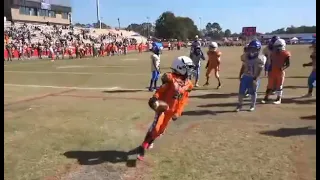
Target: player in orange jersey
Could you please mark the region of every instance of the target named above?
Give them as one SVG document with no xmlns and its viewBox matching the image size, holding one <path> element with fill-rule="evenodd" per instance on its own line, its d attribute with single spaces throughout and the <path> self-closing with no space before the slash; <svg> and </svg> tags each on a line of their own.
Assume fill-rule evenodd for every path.
<svg viewBox="0 0 320 180">
<path fill-rule="evenodd" d="M 218 49 L 218 44 L 215 42 L 211 42 L 211 43 L 209 46 L 209 50 L 207 53 L 208 57 L 208 61 L 206 67 L 207 70 L 206 75 L 206 82 L 204 85 L 204 86 L 208 86 L 209 84 L 210 75 L 212 71 L 214 71 L 216 79 L 218 80 L 218 84 L 217 89 L 221 88 L 221 83 L 219 74 L 220 68 L 220 58 L 222 53 L 216 49 Z"/>
<path fill-rule="evenodd" d="M 277 98 L 274 102 L 274 104 L 281 104 L 281 100 L 283 91 L 283 85 L 285 77 L 285 69 L 287 69 L 290 65 L 290 59 L 291 55 L 290 52 L 285 49 L 286 48 L 286 44 L 285 40 L 281 39 L 277 39 L 273 45 L 273 49 L 270 55 L 270 68 L 268 74 L 268 84 L 265 96 L 261 103 L 265 103 L 270 100 L 269 99 L 269 95 L 271 94 L 273 89 L 275 89 L 276 90 Z"/>
<path fill-rule="evenodd" d="M 168 109 L 161 113 L 156 113 L 154 120 L 146 135 L 144 140 L 139 149 L 138 159 L 143 161 L 145 150 L 150 148 L 153 144 L 154 140 L 163 134 L 168 124 L 171 119 L 175 121 L 181 114 L 184 108 L 187 103 L 189 97 L 189 93 L 192 89 L 193 85 L 189 78 L 194 70 L 194 66 L 193 62 L 189 57 L 185 56 L 180 56 L 174 60 L 171 66 L 172 72 L 170 73 L 165 73 L 162 77 L 163 84 L 155 93 L 149 101 L 149 106 L 155 110 L 160 101 L 164 102 L 168 105 Z"/>
</svg>

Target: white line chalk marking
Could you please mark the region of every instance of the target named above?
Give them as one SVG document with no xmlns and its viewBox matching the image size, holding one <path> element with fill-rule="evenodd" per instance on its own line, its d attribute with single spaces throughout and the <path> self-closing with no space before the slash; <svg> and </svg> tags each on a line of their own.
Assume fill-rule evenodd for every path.
<svg viewBox="0 0 320 180">
<path fill-rule="evenodd" d="M 70 69 L 75 68 L 109 68 L 107 67 L 111 68 L 116 67 L 127 68 L 138 67 L 140 66 L 116 66 L 112 65 L 106 66 L 89 66 L 91 65 L 87 66 L 83 65 L 82 66 L 78 65 L 72 66 L 73 65 L 70 65 L 66 66 L 59 66 L 55 68 L 58 69 L 67 69 L 72 68 Z"/>
<path fill-rule="evenodd" d="M 64 89 L 71 89 L 88 90 L 110 90 L 108 91 L 117 90 L 122 90 L 135 91 L 133 90 L 142 91 L 147 91 L 147 89 L 127 89 L 119 87 L 74 87 L 62 86 L 58 86 L 40 85 L 33 85 L 15 84 L 4 84 L 4 86 L 22 87 L 39 88 L 47 88 Z"/>
<path fill-rule="evenodd" d="M 138 61 L 140 59 L 136 58 L 127 58 L 123 59 L 120 60 L 124 61 Z"/>
<path fill-rule="evenodd" d="M 40 85 L 21 84 L 13 84 L 5 83 L 4 86 L 19 87 L 38 88 L 45 88 L 64 89 L 69 89 L 88 90 L 97 90 L 114 91 L 118 90 L 127 91 L 143 91 L 148 92 L 147 88 L 143 89 L 124 88 L 119 87 L 115 86 L 116 87 L 77 87 L 59 86 Z M 212 94 L 213 92 L 209 89 L 210 90 L 201 90 L 193 91 L 191 95 L 191 96 L 198 95 Z M 300 100 L 301 96 L 302 95 L 293 95 L 289 94 L 291 95 L 287 95 L 283 98 L 297 98 L 297 100 Z M 225 93 L 215 92 L 214 93 L 214 94 L 221 95 L 219 94 L 223 95 Z M 225 99 L 229 99 L 231 98 L 227 98 Z M 307 98 L 305 99 L 309 99 L 311 98 Z M 237 97 L 236 95 L 235 98 Z"/>
<path fill-rule="evenodd" d="M 135 76 L 144 76 L 149 75 L 151 74 L 147 74 L 137 73 L 138 74 L 132 73 L 118 73 L 114 72 L 104 73 L 99 73 L 82 72 L 62 72 L 46 71 L 3 71 L 6 73 L 18 73 L 35 74 L 61 74 L 78 75 L 102 75 L 100 74 L 109 75 L 118 75 Z"/>
</svg>

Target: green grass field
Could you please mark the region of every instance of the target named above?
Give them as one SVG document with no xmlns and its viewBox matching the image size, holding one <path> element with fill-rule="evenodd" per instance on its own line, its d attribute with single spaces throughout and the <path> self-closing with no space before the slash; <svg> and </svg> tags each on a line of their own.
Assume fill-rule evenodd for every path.
<svg viewBox="0 0 320 180">
<path fill-rule="evenodd" d="M 4 62 L 4 180 L 34 180 L 38 179 L 51 180 L 61 179 L 68 180 L 141 180 L 250 180 L 309 180 L 316 179 L 316 98 L 300 98 L 307 90 L 307 78 L 312 68 L 302 68 L 302 63 L 309 62 L 310 51 L 307 46 L 288 46 L 292 54 L 292 64 L 286 75 L 283 104 L 279 105 L 268 104 L 264 105 L 258 104 L 256 111 L 235 113 L 239 82 L 238 77 L 242 47 L 221 47 L 222 55 L 221 75 L 223 84 L 221 89 L 215 90 L 217 83 L 213 77 L 210 87 L 200 87 L 191 93 L 190 102 L 179 121 L 171 122 L 165 135 L 156 141 L 154 148 L 148 152 L 144 162 L 136 162 L 136 167 L 128 167 L 128 158 L 126 152 L 140 144 L 153 118 L 153 113 L 148 107 L 147 102 L 152 93 L 146 91 L 150 78 L 150 53 L 90 59 L 59 60 L 55 62 L 48 60 L 40 60 Z M 174 57 L 188 54 L 188 50 L 165 52 L 162 56 L 161 66 L 162 72 L 170 71 L 169 67 Z M 259 90 L 259 99 L 263 97 L 266 85 L 265 77 Z M 205 68 L 203 66 L 200 84 L 204 83 Z"/>
</svg>

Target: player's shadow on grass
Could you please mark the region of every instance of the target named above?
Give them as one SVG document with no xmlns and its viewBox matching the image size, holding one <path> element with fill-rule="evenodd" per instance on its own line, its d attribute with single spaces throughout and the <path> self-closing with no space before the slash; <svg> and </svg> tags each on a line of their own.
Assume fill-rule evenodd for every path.
<svg viewBox="0 0 320 180">
<path fill-rule="evenodd" d="M 114 93 L 129 93 L 142 92 L 147 90 L 106 90 L 101 92 L 106 93 L 111 93 L 109 94 Z"/>
<path fill-rule="evenodd" d="M 304 116 L 300 117 L 300 119 L 307 120 L 316 120 L 316 115 L 312 115 L 310 116 Z"/>
<path fill-rule="evenodd" d="M 316 99 L 302 99 L 302 100 L 300 99 L 304 97 L 297 97 L 295 98 L 283 98 L 282 101 L 283 104 L 295 104 L 304 105 L 309 104 L 316 103 Z"/>
<path fill-rule="evenodd" d="M 238 103 L 236 102 L 230 102 L 226 103 L 214 103 L 202 105 L 196 106 L 199 107 L 203 108 L 214 107 L 236 107 Z"/>
<path fill-rule="evenodd" d="M 281 128 L 277 130 L 265 131 L 260 132 L 260 134 L 267 135 L 267 136 L 282 137 L 298 136 L 301 135 L 316 135 L 316 129 L 311 129 L 311 128 L 309 125 L 308 127 L 294 128 Z"/>
<path fill-rule="evenodd" d="M 289 76 L 284 78 L 288 79 L 286 78 L 291 79 L 306 79 L 309 77 L 305 76 Z M 227 77 L 224 79 L 237 79 L 237 80 L 240 78 L 236 77 Z M 263 76 L 262 78 L 267 78 L 267 76 Z"/>
<path fill-rule="evenodd" d="M 223 94 L 219 94 L 213 93 L 211 94 L 195 95 L 191 95 L 190 98 L 198 98 L 202 99 L 213 98 L 217 99 L 218 98 L 228 98 L 238 96 L 238 93 L 233 93 Z"/>
<path fill-rule="evenodd" d="M 78 163 L 81 165 L 94 165 L 101 164 L 106 162 L 113 163 L 121 163 L 126 162 L 127 167 L 135 167 L 136 165 L 136 158 L 132 159 L 132 157 L 130 160 L 129 156 L 137 154 L 138 150 L 138 147 L 134 149 L 127 152 L 123 151 L 110 150 L 102 151 L 69 151 L 64 153 L 63 155 L 68 158 L 73 159 L 77 159 Z"/>
<path fill-rule="evenodd" d="M 294 89 L 305 88 L 309 88 L 306 86 L 284 86 L 283 89 Z"/>
<path fill-rule="evenodd" d="M 186 111 L 181 114 L 184 116 L 197 116 L 212 115 L 216 115 L 226 113 L 230 113 L 235 111 L 233 110 L 223 110 L 219 111 L 203 110 L 195 110 L 191 111 Z"/>
</svg>

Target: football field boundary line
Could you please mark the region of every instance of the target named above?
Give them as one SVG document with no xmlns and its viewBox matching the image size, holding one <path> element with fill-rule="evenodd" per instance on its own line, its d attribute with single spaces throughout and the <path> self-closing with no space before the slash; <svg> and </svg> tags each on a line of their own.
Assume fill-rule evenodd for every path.
<svg viewBox="0 0 320 180">
<path fill-rule="evenodd" d="M 123 88 L 118 86 L 106 87 L 86 87 L 66 86 L 61 86 L 47 85 L 27 84 L 18 84 L 4 83 L 4 86 L 18 87 L 37 88 L 45 88 L 60 89 L 64 89 L 83 90 L 95 90 L 114 91 L 134 91 L 149 92 L 147 88 Z M 225 93 L 221 92 L 214 92 L 210 90 L 212 89 L 199 89 L 197 90 L 192 92 L 192 95 L 196 95 L 213 94 L 222 95 Z M 288 94 L 283 96 L 284 99 L 289 98 L 302 98 L 301 96 L 297 95 Z M 258 96 L 260 96 L 264 95 L 264 92 L 258 92 Z M 315 95 L 313 98 L 316 97 Z"/>
<path fill-rule="evenodd" d="M 128 66 L 122 65 L 124 66 L 118 65 L 100 65 L 102 66 L 96 65 L 67 65 L 65 66 L 57 66 L 56 69 L 75 69 L 90 68 L 130 68 L 141 67 L 139 66 Z"/>
<path fill-rule="evenodd" d="M 101 90 L 112 91 L 121 90 L 126 91 L 124 90 L 131 91 L 147 91 L 147 89 L 142 89 L 126 88 L 116 87 L 118 86 L 110 87 L 79 87 L 61 86 L 56 86 L 44 85 L 40 85 L 22 84 L 6 84 L 5 82 L 4 86 L 21 87 L 39 88 L 46 88 L 63 89 L 68 89 L 85 90 Z"/>
<path fill-rule="evenodd" d="M 69 93 L 70 92 L 75 91 L 75 89 L 66 89 L 68 90 L 64 90 L 59 92 L 47 93 L 45 94 L 32 97 L 26 98 L 12 102 L 4 104 L 4 110 L 9 110 L 6 107 L 17 104 L 27 102 L 43 99 L 50 96 L 56 96 L 61 95 L 65 93 Z"/>
<path fill-rule="evenodd" d="M 61 74 L 78 75 L 117 75 L 134 76 L 146 76 L 151 74 L 134 73 L 122 73 L 110 72 L 106 73 L 100 72 L 96 73 L 88 72 L 64 72 L 46 71 L 4 71 L 4 73 L 18 73 L 35 74 Z"/>
</svg>

